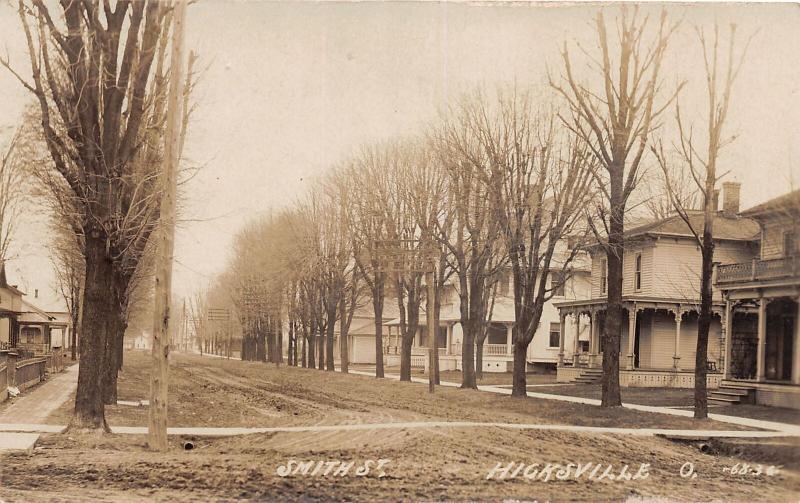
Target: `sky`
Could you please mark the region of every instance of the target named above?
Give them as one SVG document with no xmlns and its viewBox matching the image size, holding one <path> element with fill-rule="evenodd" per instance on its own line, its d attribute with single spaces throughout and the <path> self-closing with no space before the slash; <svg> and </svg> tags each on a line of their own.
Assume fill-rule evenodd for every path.
<svg viewBox="0 0 800 503">
<path fill-rule="evenodd" d="M 179 297 L 208 286 L 230 258 L 234 236 L 249 220 L 291 204 L 308 192 L 311 183 L 364 144 L 418 133 L 439 117 L 449 101 L 479 86 L 491 91 L 499 86 L 546 88 L 547 69 L 559 73 L 559 48 L 566 42 L 580 61 L 579 42 L 590 52 L 597 47 L 591 26 L 598 4 L 572 4 L 354 3 L 306 3 L 203 0 L 190 6 L 187 22 L 187 48 L 199 54 L 199 81 L 192 99 L 196 107 L 186 142 L 186 159 L 201 170 L 182 187 L 183 210 L 176 238 L 174 288 Z M 789 4 L 671 4 L 666 7 L 671 20 L 681 20 L 664 65 L 665 87 L 688 81 L 681 100 L 688 119 L 702 120 L 704 83 L 702 57 L 694 28 L 737 25 L 741 43 L 753 36 L 734 94 L 728 131 L 738 137 L 724 152 L 721 161 L 727 179 L 741 182 L 743 209 L 800 186 L 800 142 L 796 142 L 800 124 L 800 6 Z M 47 216 L 37 211 L 35 201 L 30 201 L 15 242 L 8 275 L 29 290 L 55 293 L 48 248 Z M 5 0 L 0 0 L 0 49 L 23 74 L 30 74 L 24 38 L 14 7 Z M 30 97 L 8 72 L 0 68 L 0 146 L 6 143 Z M 656 16 L 660 7 L 649 4 L 643 11 Z M 617 15 L 618 6 L 606 6 L 606 17 Z"/>
</svg>

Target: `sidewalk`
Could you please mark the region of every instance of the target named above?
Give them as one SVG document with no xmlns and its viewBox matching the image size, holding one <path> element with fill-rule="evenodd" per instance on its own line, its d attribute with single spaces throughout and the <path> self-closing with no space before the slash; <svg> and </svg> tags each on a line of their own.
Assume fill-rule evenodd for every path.
<svg viewBox="0 0 800 503">
<path fill-rule="evenodd" d="M 800 426 L 783 423 L 715 414 L 708 414 L 710 419 L 726 423 L 778 432 L 785 436 L 800 437 Z M 651 406 L 627 403 L 623 403 L 622 406 L 629 409 L 675 416 L 693 417 L 693 410 L 684 410 L 658 406 Z M 527 394 L 529 397 L 600 406 L 600 400 L 587 398 L 533 392 L 528 390 Z M 478 385 L 479 390 L 493 393 L 511 395 L 511 389 L 490 385 Z M 455 387 L 460 387 L 460 383 L 441 381 L 440 386 Z M 412 382 L 427 384 L 428 378 L 412 377 Z M 374 377 L 374 373 L 358 371 L 351 371 L 349 373 Z M 385 374 L 385 378 L 399 380 L 399 374 Z"/>
<path fill-rule="evenodd" d="M 77 387 L 78 373 L 78 364 L 69 367 L 63 372 L 15 398 L 0 414 L 0 423 L 7 424 L 42 424 L 48 416 L 72 396 Z"/>
<path fill-rule="evenodd" d="M 42 424 L 48 416 L 66 401 L 71 398 L 77 386 L 78 374 L 78 365 L 71 365 L 66 371 L 18 396 L 0 413 L 0 451 L 20 450 L 31 451 L 39 437 L 39 433 L 58 433 L 64 430 L 65 426 L 48 425 Z"/>
</svg>

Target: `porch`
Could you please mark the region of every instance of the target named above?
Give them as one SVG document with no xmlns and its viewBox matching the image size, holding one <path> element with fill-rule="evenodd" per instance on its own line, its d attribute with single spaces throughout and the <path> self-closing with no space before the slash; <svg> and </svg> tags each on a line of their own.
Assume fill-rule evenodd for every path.
<svg viewBox="0 0 800 503">
<path fill-rule="evenodd" d="M 726 381 L 737 387 L 745 387 L 752 393 L 755 403 L 800 409 L 800 256 L 794 253 L 778 258 L 767 260 L 754 259 L 749 262 L 719 266 L 717 276 L 717 286 L 723 293 L 727 315 L 726 333 L 730 334 L 726 352 L 724 372 Z"/>
<path fill-rule="evenodd" d="M 623 300 L 623 320 L 620 342 L 620 382 L 622 386 L 639 387 L 692 387 L 694 383 L 694 370 L 696 358 L 697 328 L 698 311 L 695 304 L 689 304 L 684 300 L 635 296 L 625 296 Z M 605 335 L 606 311 L 606 298 L 560 303 L 556 304 L 563 328 L 569 323 L 574 324 L 576 333 L 581 333 L 581 325 L 588 329 L 589 337 L 588 344 L 583 344 L 579 337 L 572 339 L 572 348 L 565 348 L 565 337 L 560 337 L 557 382 L 590 382 L 589 376 L 599 380 L 601 374 L 603 354 L 601 343 Z M 708 356 L 706 364 L 709 388 L 718 386 L 722 378 L 723 350 L 722 317 L 724 313 L 722 304 L 713 305 L 714 316 L 709 334 Z"/>
<path fill-rule="evenodd" d="M 513 360 L 512 346 L 507 344 L 483 344 L 483 371 L 488 372 L 505 372 L 510 371 Z M 453 343 L 446 347 L 437 347 L 440 370 L 462 370 L 462 343 Z M 411 368 L 427 368 L 428 348 L 424 346 L 413 346 L 411 350 Z M 400 365 L 400 346 L 386 345 L 384 349 L 384 359 L 387 365 Z"/>
<path fill-rule="evenodd" d="M 500 322 L 489 322 L 487 334 L 483 347 L 483 372 L 506 372 L 512 370 L 513 354 L 512 338 L 513 334 L 513 322 L 504 321 Z M 439 370 L 462 370 L 462 356 L 463 343 L 454 334 L 454 327 L 459 320 L 448 319 L 440 321 L 437 337 L 437 349 L 439 357 Z M 427 368 L 427 363 L 429 342 L 423 316 L 411 347 L 411 368 Z M 393 321 L 386 324 L 388 333 L 385 339 L 384 352 L 384 360 L 387 365 L 400 365 L 401 339 L 399 322 Z"/>
</svg>

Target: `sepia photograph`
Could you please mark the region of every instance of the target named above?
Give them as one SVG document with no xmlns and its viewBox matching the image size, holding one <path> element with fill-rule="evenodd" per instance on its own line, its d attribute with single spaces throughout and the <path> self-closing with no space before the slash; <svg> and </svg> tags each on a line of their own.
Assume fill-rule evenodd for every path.
<svg viewBox="0 0 800 503">
<path fill-rule="evenodd" d="M 797 2 L 149 0 L 0 0 L 0 502 L 443 502 L 798 503 L 800 496 L 800 6 Z"/>
</svg>

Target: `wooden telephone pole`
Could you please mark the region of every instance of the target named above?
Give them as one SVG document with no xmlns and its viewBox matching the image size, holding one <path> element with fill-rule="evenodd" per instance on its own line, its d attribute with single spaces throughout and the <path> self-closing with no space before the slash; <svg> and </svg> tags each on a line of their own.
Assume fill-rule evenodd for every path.
<svg viewBox="0 0 800 503">
<path fill-rule="evenodd" d="M 419 239 L 391 239 L 389 240 L 376 240 L 374 244 L 380 258 L 379 263 L 379 269 L 386 273 L 403 274 L 416 272 L 425 274 L 426 286 L 426 317 L 428 353 L 429 392 L 434 393 L 436 377 L 434 368 L 435 354 L 438 350 L 436 343 L 436 329 L 434 317 L 435 289 L 434 281 L 438 252 L 431 241 Z M 414 245 L 419 245 L 419 249 L 415 249 Z"/>
<path fill-rule="evenodd" d="M 185 0 L 177 0 L 174 5 L 169 91 L 168 96 L 164 162 L 160 176 L 161 188 L 160 218 L 157 236 L 157 245 L 153 342 L 152 349 L 152 366 L 150 382 L 150 400 L 148 430 L 148 442 L 150 449 L 158 451 L 168 450 L 167 435 L 167 398 L 168 376 L 169 333 L 171 298 L 171 289 L 176 211 L 177 175 L 180 152 L 181 107 L 183 92 L 183 44 L 186 4 Z"/>
</svg>

